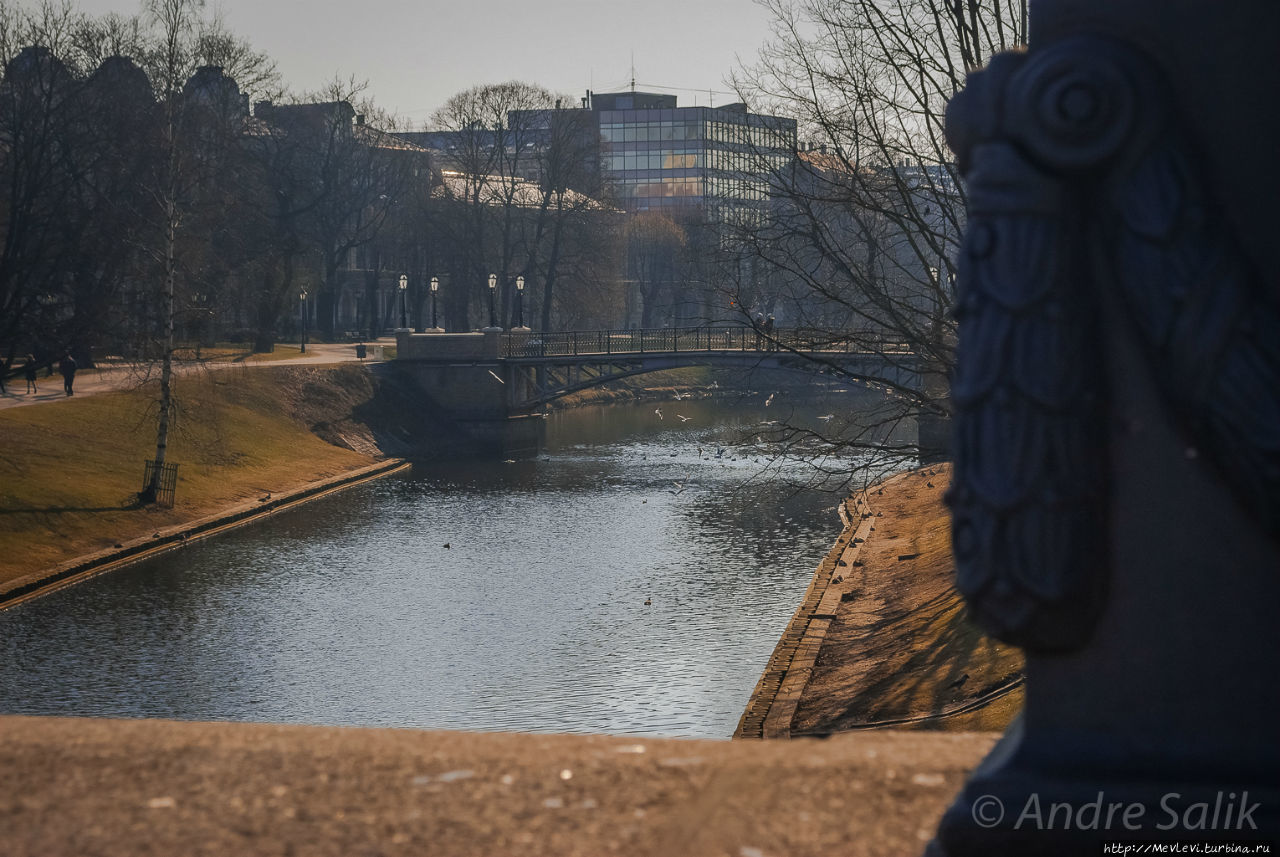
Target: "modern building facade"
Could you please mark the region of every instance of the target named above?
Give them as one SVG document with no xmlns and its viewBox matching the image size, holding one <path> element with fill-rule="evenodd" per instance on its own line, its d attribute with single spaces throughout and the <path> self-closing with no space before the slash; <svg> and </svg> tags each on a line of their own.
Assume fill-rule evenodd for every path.
<svg viewBox="0 0 1280 857">
<path fill-rule="evenodd" d="M 628 233 L 626 259 L 618 277 L 628 295 L 619 325 L 686 324 L 735 314 L 739 305 L 728 295 L 755 279 L 747 253 L 738 252 L 736 227 L 761 225 L 771 217 L 778 172 L 788 169 L 796 157 L 797 123 L 792 119 L 751 113 L 745 105 L 679 107 L 676 95 L 634 91 L 586 94 L 580 105 L 508 111 L 504 128 L 485 127 L 474 121 L 448 131 L 406 132 L 403 138 L 430 150 L 444 172 L 489 188 L 508 189 L 523 184 L 562 195 L 573 191 L 599 201 L 600 209 L 623 213 L 620 222 L 626 229 L 629 215 L 660 214 L 666 217 L 648 219 L 652 229 L 664 228 L 659 221 L 669 219 L 680 236 L 681 258 L 658 283 L 634 261 L 661 252 Z"/>
<path fill-rule="evenodd" d="M 787 167 L 796 152 L 796 120 L 751 113 L 740 103 L 717 107 L 679 107 L 675 95 L 632 91 L 613 93 L 587 93 L 581 108 L 512 114 L 511 126 L 562 121 L 574 114 L 580 126 L 598 137 L 601 177 L 611 184 L 623 208 L 631 212 L 658 210 L 718 223 L 762 215 L 768 195 L 768 172 Z M 581 122 L 584 113 L 595 121 Z"/>
<path fill-rule="evenodd" d="M 589 94 L 590 109 L 595 113 L 602 142 L 602 172 L 617 190 L 625 208 L 630 211 L 661 210 L 674 213 L 698 210 L 712 223 L 759 217 L 769 196 L 768 173 L 787 167 L 796 152 L 796 120 L 751 113 L 741 102 L 720 107 L 678 107 L 675 95 L 634 92 Z"/>
</svg>

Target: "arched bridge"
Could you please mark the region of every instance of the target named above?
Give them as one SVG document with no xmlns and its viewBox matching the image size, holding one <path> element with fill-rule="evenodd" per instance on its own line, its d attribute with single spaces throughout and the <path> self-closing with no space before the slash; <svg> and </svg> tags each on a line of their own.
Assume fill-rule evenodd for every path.
<svg viewBox="0 0 1280 857">
<path fill-rule="evenodd" d="M 931 383 L 910 346 L 889 339 L 790 329 L 779 330 L 767 335 L 748 326 L 708 326 L 621 331 L 609 330 L 551 333 L 491 328 L 468 334 L 398 332 L 396 368 L 409 375 L 422 393 L 427 406 L 452 421 L 482 449 L 513 457 L 537 452 L 544 433 L 543 406 L 564 395 L 632 375 L 687 366 L 710 366 L 741 369 L 783 369 L 813 373 L 836 368 L 844 375 L 865 378 L 891 388 L 919 390 Z"/>
<path fill-rule="evenodd" d="M 549 402 L 568 394 L 636 374 L 689 366 L 709 366 L 746 369 L 788 369 L 815 373 L 833 367 L 855 376 L 873 378 L 890 386 L 917 389 L 921 379 L 914 354 L 907 345 L 886 338 L 852 337 L 811 330 L 779 330 L 767 335 L 748 326 L 719 326 L 542 333 L 493 330 L 463 334 L 398 334 L 397 362 L 415 372 L 426 393 L 451 412 L 459 414 L 478 408 L 490 415 L 500 408 L 508 417 L 535 412 Z"/>
</svg>

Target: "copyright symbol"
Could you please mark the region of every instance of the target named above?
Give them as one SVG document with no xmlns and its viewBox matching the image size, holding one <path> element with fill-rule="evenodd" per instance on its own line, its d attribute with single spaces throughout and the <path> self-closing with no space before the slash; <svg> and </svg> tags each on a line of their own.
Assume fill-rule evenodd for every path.
<svg viewBox="0 0 1280 857">
<path fill-rule="evenodd" d="M 1005 809 L 1000 799 L 991 795 L 983 795 L 973 803 L 971 812 L 974 822 L 980 827 L 987 829 L 994 828 L 1002 822 L 1005 814 Z"/>
</svg>

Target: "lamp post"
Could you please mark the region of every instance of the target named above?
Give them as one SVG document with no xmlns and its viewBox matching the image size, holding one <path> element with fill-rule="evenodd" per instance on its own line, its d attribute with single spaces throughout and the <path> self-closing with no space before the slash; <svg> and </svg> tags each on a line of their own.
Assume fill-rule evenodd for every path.
<svg viewBox="0 0 1280 857">
<path fill-rule="evenodd" d="M 495 304 L 495 296 L 498 278 L 496 274 L 490 274 L 488 278 L 489 296 L 490 324 L 490 328 L 496 328 L 497 324 Z"/>
<path fill-rule="evenodd" d="M 399 288 L 401 308 L 401 329 L 407 329 L 406 295 L 408 284 L 408 279 L 407 275 L 403 274 L 399 278 Z"/>
<path fill-rule="evenodd" d="M 307 304 L 308 292 L 303 288 L 299 293 L 302 327 L 300 349 L 301 354 L 306 354 L 307 336 Z"/>
<path fill-rule="evenodd" d="M 439 281 L 437 277 L 432 277 L 430 281 L 431 312 L 432 330 L 439 331 L 437 320 L 437 294 L 439 287 Z"/>
<path fill-rule="evenodd" d="M 521 276 L 516 277 L 517 299 L 517 328 L 524 329 L 523 312 L 523 295 L 525 283 L 525 278 Z"/>
</svg>

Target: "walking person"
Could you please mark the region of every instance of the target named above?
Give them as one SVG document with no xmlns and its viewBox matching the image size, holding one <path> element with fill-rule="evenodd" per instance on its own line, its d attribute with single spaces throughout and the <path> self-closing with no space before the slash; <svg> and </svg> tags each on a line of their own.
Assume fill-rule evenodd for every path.
<svg viewBox="0 0 1280 857">
<path fill-rule="evenodd" d="M 767 342 L 767 348 L 771 351 L 776 350 L 776 345 L 773 337 L 775 329 L 775 321 L 774 317 L 771 313 L 764 322 L 764 331 Z"/>
<path fill-rule="evenodd" d="M 77 366 L 75 359 L 67 352 L 63 357 L 59 364 L 59 370 L 64 379 L 64 388 L 67 396 L 73 395 L 73 384 Z"/>
<path fill-rule="evenodd" d="M 31 394 L 37 394 L 37 369 L 33 355 L 28 354 L 23 365 L 23 371 L 26 382 L 26 393 Z"/>
<path fill-rule="evenodd" d="M 755 332 L 755 350 L 761 350 L 763 342 L 762 333 L 764 322 L 764 317 L 762 313 L 758 312 L 754 315 L 753 325 Z"/>
</svg>

